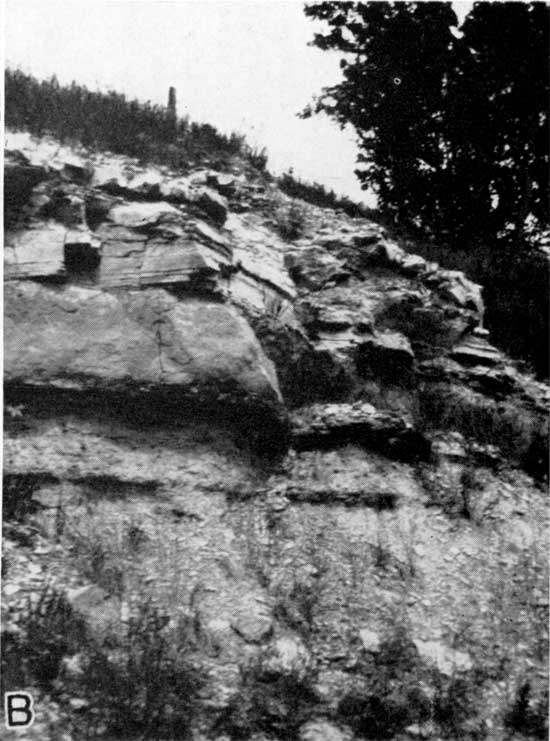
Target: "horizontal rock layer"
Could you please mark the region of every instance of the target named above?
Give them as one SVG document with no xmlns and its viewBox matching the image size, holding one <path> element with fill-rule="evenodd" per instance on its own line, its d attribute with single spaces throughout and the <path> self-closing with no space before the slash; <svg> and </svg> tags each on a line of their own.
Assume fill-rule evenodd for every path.
<svg viewBox="0 0 550 741">
<path fill-rule="evenodd" d="M 93 388 L 171 389 L 191 400 L 192 393 L 235 409 L 235 399 L 255 399 L 284 416 L 283 408 L 329 402 L 370 404 L 375 411 L 358 415 L 356 407 L 342 406 L 336 423 L 332 417 L 293 433 L 296 446 L 325 445 L 359 436 L 363 443 L 397 456 L 425 457 L 427 448 L 410 423 L 421 400 L 447 383 L 469 385 L 481 396 L 475 403 L 495 402 L 508 392 L 543 420 L 544 392 L 518 372 L 503 354 L 490 345 L 482 325 L 483 309 L 480 287 L 460 274 L 405 252 L 380 226 L 365 219 L 347 219 L 330 211 L 303 207 L 304 235 L 290 243 L 277 234 L 277 216 L 288 199 L 262 179 L 248 180 L 244 172 L 222 173 L 204 168 L 180 175 L 122 157 L 92 154 L 10 132 L 8 139 L 17 146 L 6 154 L 7 231 L 5 243 L 5 277 L 13 285 L 7 327 L 7 380 L 9 384 L 60 387 L 82 393 Z M 43 288 L 24 286 L 28 280 L 43 283 Z M 33 342 L 25 348 L 21 341 L 26 332 Z"/>
</svg>

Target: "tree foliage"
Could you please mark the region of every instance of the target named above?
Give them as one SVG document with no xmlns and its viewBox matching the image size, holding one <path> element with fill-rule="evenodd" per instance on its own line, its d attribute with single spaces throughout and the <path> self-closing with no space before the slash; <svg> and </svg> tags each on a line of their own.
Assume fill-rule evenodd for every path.
<svg viewBox="0 0 550 741">
<path fill-rule="evenodd" d="M 325 90 L 302 115 L 324 112 L 344 126 L 351 125 L 357 132 L 360 148 L 358 178 L 376 191 L 384 221 L 409 233 L 416 232 L 457 255 L 468 255 L 458 267 L 485 285 L 486 320 L 495 342 L 514 356 L 528 360 L 542 377 L 549 375 L 548 255 L 538 247 L 548 235 L 549 221 L 549 42 L 550 8 L 544 3 L 476 2 L 460 28 L 450 2 L 323 2 L 305 6 L 306 16 L 324 23 L 325 30 L 314 36 L 315 47 L 341 54 L 342 81 Z M 477 260 L 478 255 L 490 255 L 487 261 Z"/>
<path fill-rule="evenodd" d="M 413 225 L 451 244 L 493 240 L 511 231 L 520 236 L 528 223 L 548 224 L 548 105 L 549 99 L 548 44 L 549 8 L 543 3 L 476 3 L 458 32 L 457 19 L 450 3 L 326 2 L 306 6 L 305 15 L 328 24 L 328 32 L 315 34 L 313 44 L 320 49 L 341 52 L 342 82 L 324 90 L 312 109 L 330 114 L 342 125 L 351 124 L 357 132 L 361 149 L 359 179 L 376 190 L 382 207 L 398 222 Z"/>
</svg>

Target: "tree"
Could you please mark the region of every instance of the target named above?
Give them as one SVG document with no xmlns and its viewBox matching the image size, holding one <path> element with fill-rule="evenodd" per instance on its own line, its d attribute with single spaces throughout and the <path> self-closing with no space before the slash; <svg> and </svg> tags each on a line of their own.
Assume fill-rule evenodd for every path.
<svg viewBox="0 0 550 741">
<path fill-rule="evenodd" d="M 459 31 L 451 3 L 433 2 L 324 2 L 306 6 L 305 15 L 328 24 L 328 32 L 315 34 L 313 45 L 342 53 L 343 81 L 329 88 L 302 115 L 323 111 L 343 125 L 351 124 L 358 134 L 360 150 L 358 178 L 376 191 L 381 205 L 397 222 L 419 228 L 450 245 L 498 244 L 511 231 L 519 241 L 528 223 L 548 226 L 548 105 L 549 101 L 548 40 L 550 9 L 543 3 L 476 3 Z"/>
</svg>

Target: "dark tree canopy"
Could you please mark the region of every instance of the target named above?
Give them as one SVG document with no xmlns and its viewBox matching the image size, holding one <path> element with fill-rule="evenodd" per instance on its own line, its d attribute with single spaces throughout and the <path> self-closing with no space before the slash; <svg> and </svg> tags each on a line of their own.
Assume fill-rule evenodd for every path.
<svg viewBox="0 0 550 741">
<path fill-rule="evenodd" d="M 496 243 L 508 232 L 522 238 L 526 224 L 548 225 L 548 123 L 549 89 L 548 50 L 549 8 L 543 3 L 476 3 L 458 32 L 457 19 L 450 3 L 434 2 L 389 3 L 325 2 L 306 6 L 305 15 L 328 24 L 327 32 L 314 35 L 314 46 L 342 53 L 343 82 L 324 90 L 312 110 L 329 114 L 342 125 L 351 124 L 358 134 L 361 149 L 359 179 L 377 192 L 381 207 L 400 223 L 418 227 L 446 243 L 463 247 L 477 243 Z"/>
</svg>

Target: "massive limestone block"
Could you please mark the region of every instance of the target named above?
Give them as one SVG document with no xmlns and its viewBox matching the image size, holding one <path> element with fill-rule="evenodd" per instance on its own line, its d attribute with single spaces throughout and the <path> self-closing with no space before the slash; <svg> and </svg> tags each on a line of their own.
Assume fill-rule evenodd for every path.
<svg viewBox="0 0 550 741">
<path fill-rule="evenodd" d="M 228 265 L 229 261 L 224 256 L 195 240 L 184 238 L 171 241 L 157 240 L 146 240 L 145 236 L 117 231 L 103 245 L 99 282 L 104 287 L 133 286 L 142 286 L 164 284 L 174 284 L 200 287 L 206 294 L 218 293 L 221 289 L 217 281 L 223 265 Z"/>
<path fill-rule="evenodd" d="M 64 275 L 64 248 L 67 230 L 63 225 L 53 222 L 38 223 L 35 228 L 6 235 L 6 240 L 4 252 L 4 261 L 5 279 L 10 280 L 25 278 L 58 278 Z"/>
<path fill-rule="evenodd" d="M 128 203 L 117 205 L 112 209 L 109 215 L 112 222 L 127 228 L 140 228 L 149 227 L 156 224 L 161 220 L 174 220 L 176 223 L 181 220 L 181 212 L 175 207 L 167 203 L 162 202 L 146 202 Z"/>
<path fill-rule="evenodd" d="M 179 210 L 166 203 L 142 203 L 120 204 L 111 209 L 109 216 L 111 223 L 102 224 L 97 233 L 103 242 L 99 282 L 103 287 L 138 286 L 165 284 L 186 285 L 195 289 L 200 288 L 205 294 L 220 293 L 222 286 L 221 275 L 231 263 L 231 248 L 226 238 L 217 230 L 202 221 L 186 219 Z"/>
<path fill-rule="evenodd" d="M 7 285 L 5 293 L 5 380 L 7 385 L 28 388 L 45 387 L 72 392 L 91 392 L 138 396 L 159 395 L 165 404 L 173 400 L 175 417 L 190 409 L 205 408 L 245 419 L 247 427 L 270 427 L 270 434 L 281 432 L 285 423 L 275 372 L 247 323 L 226 305 L 190 298 L 181 302 L 161 289 L 125 292 L 114 295 L 96 290 L 73 286 L 57 290 L 36 284 L 23 282 Z"/>
<path fill-rule="evenodd" d="M 121 286 L 139 286 L 139 273 L 144 258 L 147 236 L 121 226 L 113 226 L 109 228 L 103 227 L 98 233 L 102 241 L 99 280 L 100 284 L 106 287 Z"/>
<path fill-rule="evenodd" d="M 176 241 L 171 243 L 167 243 L 160 240 L 148 243 L 146 253 L 140 270 L 140 280 L 141 284 L 170 283 L 178 282 L 187 283 L 206 279 L 210 277 L 214 278 L 219 272 L 219 262 L 210 254 L 208 249 L 197 243 Z"/>
</svg>

